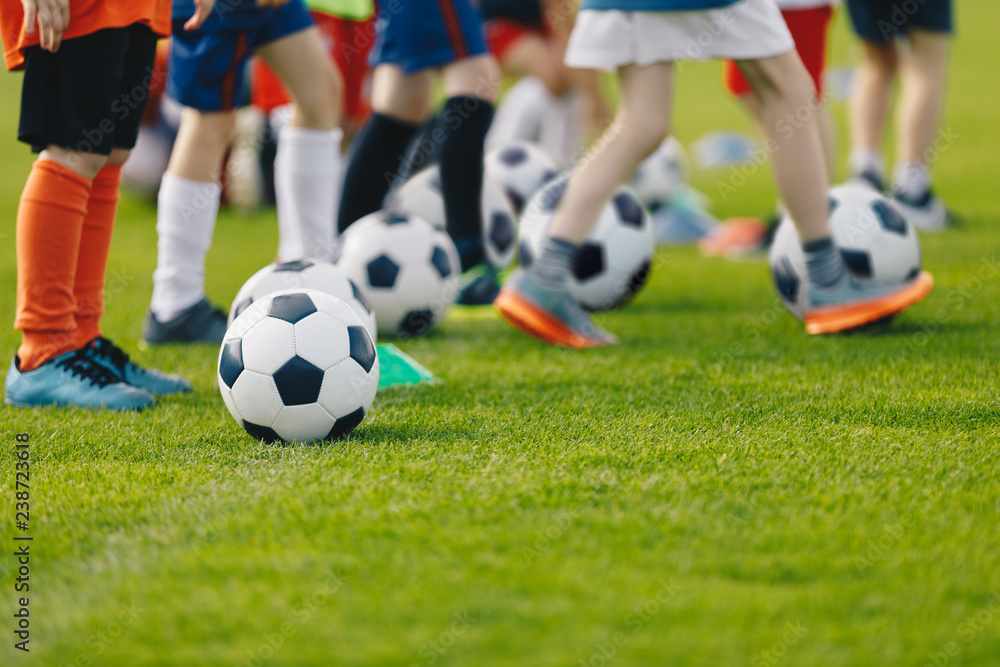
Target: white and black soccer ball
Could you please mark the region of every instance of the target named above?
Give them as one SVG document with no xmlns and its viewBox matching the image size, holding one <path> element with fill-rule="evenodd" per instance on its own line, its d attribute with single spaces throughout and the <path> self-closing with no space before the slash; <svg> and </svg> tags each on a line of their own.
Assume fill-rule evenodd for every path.
<svg viewBox="0 0 1000 667">
<path fill-rule="evenodd" d="M 660 146 L 639 165 L 629 184 L 647 208 L 653 210 L 668 202 L 671 198 L 685 182 L 686 172 L 686 158 L 683 147 L 674 136 L 666 138 Z"/>
<path fill-rule="evenodd" d="M 587 309 L 597 311 L 616 309 L 628 302 L 645 284 L 650 272 L 654 248 L 654 232 L 650 216 L 632 191 L 623 187 L 616 192 L 602 210 L 596 227 L 582 247 L 569 284 L 570 293 Z M 555 213 L 569 180 L 568 172 L 551 181 L 530 200 L 521 219 L 520 238 L 520 261 L 523 266 L 530 267 L 536 257 L 551 225 Z"/>
<path fill-rule="evenodd" d="M 495 268 L 504 268 L 510 265 L 515 253 L 517 228 L 511 203 L 500 187 L 488 179 L 484 179 L 481 202 L 484 249 L 487 261 Z M 390 199 L 387 209 L 416 214 L 441 230 L 446 229 L 445 210 L 441 179 L 439 169 L 435 166 L 420 172 L 407 181 Z"/>
<path fill-rule="evenodd" d="M 359 287 L 376 313 L 379 334 L 393 336 L 415 336 L 427 333 L 439 323 L 457 296 L 460 265 L 457 251 L 448 234 L 415 215 L 397 211 L 380 211 L 369 215 L 352 224 L 343 235 L 343 251 L 338 264 Z"/>
<path fill-rule="evenodd" d="M 265 296 L 248 307 L 228 329 L 221 347 L 217 368 L 217 380 L 225 403 L 234 419 L 254 438 L 267 441 L 305 442 L 338 438 L 357 427 L 371 408 L 378 388 L 379 363 L 374 342 L 365 325 L 349 305 L 337 298 L 315 290 L 292 290 Z"/>
<path fill-rule="evenodd" d="M 263 268 L 250 277 L 238 292 L 230 309 L 228 321 L 229 326 L 247 308 L 253 303 L 270 294 L 291 289 L 315 289 L 339 298 L 353 308 L 374 338 L 376 334 L 376 321 L 374 311 L 364 295 L 357 286 L 340 267 L 317 259 L 307 258 L 300 260 L 271 264 Z"/>
<path fill-rule="evenodd" d="M 509 199 L 516 215 L 520 216 L 529 199 L 543 186 L 557 176 L 560 171 L 554 159 L 537 144 L 527 141 L 516 141 L 489 151 L 485 159 L 485 177 L 503 188 Z"/>
<path fill-rule="evenodd" d="M 851 274 L 860 281 L 881 285 L 895 285 L 905 283 L 919 275 L 922 263 L 918 236 L 912 224 L 884 197 L 869 188 L 855 185 L 844 185 L 831 190 L 829 194 L 830 222 L 832 235 Z M 769 255 L 769 263 L 776 288 L 780 297 L 795 317 L 803 320 L 808 288 L 808 277 L 804 256 L 796 229 L 787 214 L 776 231 Z"/>
</svg>

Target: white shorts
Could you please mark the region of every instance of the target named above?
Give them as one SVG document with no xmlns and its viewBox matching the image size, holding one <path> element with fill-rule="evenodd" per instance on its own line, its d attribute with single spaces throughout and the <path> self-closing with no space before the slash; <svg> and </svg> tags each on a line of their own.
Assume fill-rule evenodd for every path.
<svg viewBox="0 0 1000 667">
<path fill-rule="evenodd" d="M 565 60 L 570 67 L 594 69 L 614 69 L 631 63 L 641 66 L 663 61 L 720 59 L 724 58 L 738 60 L 772 57 L 794 50 L 794 42 L 779 10 L 772 0 L 742 0 L 732 6 L 721 9 L 694 11 L 643 12 L 609 10 L 583 10 L 579 14 L 568 44 Z"/>
</svg>

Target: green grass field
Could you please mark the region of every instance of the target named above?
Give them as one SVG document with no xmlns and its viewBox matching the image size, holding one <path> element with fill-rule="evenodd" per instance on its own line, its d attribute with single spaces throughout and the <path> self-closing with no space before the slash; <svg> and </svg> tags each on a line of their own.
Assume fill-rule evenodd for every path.
<svg viewBox="0 0 1000 667">
<path fill-rule="evenodd" d="M 0 407 L 3 553 L 0 563 L 0 665 L 727 665 L 849 666 L 1000 665 L 1000 371 L 999 199 L 992 173 L 1000 95 L 991 86 L 1000 5 L 990 0 L 962 1 L 946 126 L 959 136 L 936 165 L 937 189 L 965 220 L 960 228 L 923 239 L 925 266 L 938 279 L 935 293 L 884 331 L 823 338 L 808 337 L 777 301 L 765 263 L 706 260 L 690 248 L 660 251 L 651 283 L 633 304 L 604 321 L 623 341 L 614 349 L 576 353 L 550 349 L 515 332 L 489 311 L 457 312 L 433 335 L 401 346 L 444 380 L 437 387 L 381 392 L 369 417 L 346 441 L 318 446 L 268 446 L 252 441 L 227 414 L 216 387 L 213 347 L 137 350 L 140 321 L 150 295 L 156 243 L 154 207 L 133 196 L 122 203 L 110 264 L 106 332 L 146 363 L 187 374 L 197 389 L 138 416 Z M 14 353 L 15 213 L 32 156 L 14 141 L 20 76 L 0 76 L 0 281 L 0 349 Z M 273 257 L 277 232 L 273 211 L 249 216 L 223 213 L 209 258 L 208 293 L 227 305 L 245 278 Z M 14 437 L 18 431 L 31 436 L 30 655 L 13 649 L 15 621 Z M 717 64 L 685 66 L 678 86 L 677 133 L 686 144 L 714 128 L 748 129 L 750 125 L 720 89 Z M 775 203 L 770 177 L 762 172 L 715 210 L 721 216 L 765 213 Z M 856 56 L 840 15 L 832 61 L 845 66 Z M 712 194 L 729 173 L 700 173 L 693 184 Z"/>
</svg>

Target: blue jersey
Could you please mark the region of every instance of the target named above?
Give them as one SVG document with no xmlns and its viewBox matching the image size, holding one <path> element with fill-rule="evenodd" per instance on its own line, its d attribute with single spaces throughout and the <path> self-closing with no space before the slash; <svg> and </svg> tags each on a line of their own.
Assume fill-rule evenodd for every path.
<svg viewBox="0 0 1000 667">
<path fill-rule="evenodd" d="M 609 10 L 654 12 L 671 11 L 696 11 L 720 8 L 735 4 L 741 0 L 583 0 L 580 10 Z"/>
</svg>

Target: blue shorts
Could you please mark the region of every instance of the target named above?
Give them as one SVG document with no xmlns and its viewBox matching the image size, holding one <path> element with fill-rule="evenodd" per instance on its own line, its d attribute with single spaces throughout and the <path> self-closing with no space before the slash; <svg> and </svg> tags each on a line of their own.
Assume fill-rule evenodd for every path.
<svg viewBox="0 0 1000 667">
<path fill-rule="evenodd" d="M 175 19 L 168 68 L 167 93 L 185 106 L 207 112 L 228 111 L 237 108 L 243 96 L 246 69 L 250 56 L 258 49 L 272 42 L 311 27 L 314 23 L 303 0 L 294 0 L 280 7 L 271 9 L 239 9 L 224 15 L 214 11 L 202 27 L 195 31 L 183 30 L 184 19 Z"/>
<path fill-rule="evenodd" d="M 462 59 L 488 53 L 483 19 L 480 10 L 469 0 L 389 0 L 381 3 L 376 23 L 376 37 L 370 57 L 372 67 L 382 64 L 395 64 L 408 75 L 422 70 L 441 67 Z"/>
<path fill-rule="evenodd" d="M 855 32 L 865 41 L 877 44 L 888 44 L 894 39 L 905 34 L 911 28 L 918 28 L 926 31 L 949 34 L 953 34 L 953 9 L 951 0 L 847 0 L 848 9 Z"/>
</svg>

